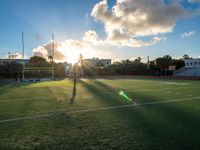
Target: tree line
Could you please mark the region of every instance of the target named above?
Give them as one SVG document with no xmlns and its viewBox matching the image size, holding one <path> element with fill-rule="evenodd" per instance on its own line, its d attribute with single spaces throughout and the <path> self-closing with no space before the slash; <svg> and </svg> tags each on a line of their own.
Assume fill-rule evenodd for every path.
<svg viewBox="0 0 200 150">
<path fill-rule="evenodd" d="M 64 78 L 65 76 L 65 63 L 59 63 L 53 62 L 53 58 L 51 57 L 52 56 L 48 57 L 48 60 L 42 57 L 36 56 L 32 56 L 29 61 L 25 66 L 26 67 L 34 68 L 35 67 L 39 68 L 52 67 L 54 64 L 54 74 L 56 78 Z M 3 78 L 14 78 L 19 77 L 21 78 L 22 76 L 23 64 L 15 63 L 9 63 L 11 64 L 6 64 L 0 65 L 0 77 Z"/>
<path fill-rule="evenodd" d="M 176 70 L 182 67 L 184 67 L 184 60 L 190 58 L 186 53 L 182 58 L 176 59 L 172 58 L 170 55 L 166 55 L 162 57 L 159 57 L 155 59 L 148 62 L 142 62 L 141 56 L 132 61 L 128 59 L 120 61 L 121 62 L 115 62 L 109 66 L 104 68 L 103 64 L 98 64 L 97 62 L 96 66 L 89 66 L 85 63 L 83 57 L 81 61 L 81 67 L 80 65 L 78 69 L 80 73 L 81 71 L 83 76 L 89 76 L 118 75 L 152 75 L 156 76 L 165 75 L 171 75 L 174 73 L 173 72 L 169 70 L 169 66 L 176 66 Z M 26 64 L 26 67 L 51 67 L 54 63 L 54 67 L 55 77 L 58 78 L 64 78 L 65 76 L 65 69 L 66 63 L 58 63 L 54 62 L 52 57 L 50 56 L 49 55 L 48 60 L 42 57 L 36 56 L 32 56 L 34 57 L 31 57 L 28 64 Z M 17 64 L 8 64 L 0 65 L 0 77 L 3 78 L 14 78 L 17 76 L 21 77 L 22 75 L 23 64 L 19 64 L 15 63 Z"/>
<path fill-rule="evenodd" d="M 120 61 L 121 62 L 115 62 L 111 65 L 107 67 L 99 67 L 99 64 L 96 65 L 96 67 L 90 67 L 83 65 L 83 67 L 82 68 L 85 75 L 96 75 L 100 76 L 107 75 L 151 75 L 155 76 L 166 75 L 173 75 L 173 71 L 171 70 L 169 70 L 169 66 L 175 66 L 175 68 L 176 70 L 185 66 L 184 60 L 186 59 L 190 59 L 190 57 L 186 54 L 181 58 L 177 59 L 173 58 L 169 55 L 164 55 L 163 57 L 159 57 L 155 59 L 148 62 L 142 62 L 142 58 L 140 57 L 139 57 L 132 61 L 128 59 Z"/>
</svg>

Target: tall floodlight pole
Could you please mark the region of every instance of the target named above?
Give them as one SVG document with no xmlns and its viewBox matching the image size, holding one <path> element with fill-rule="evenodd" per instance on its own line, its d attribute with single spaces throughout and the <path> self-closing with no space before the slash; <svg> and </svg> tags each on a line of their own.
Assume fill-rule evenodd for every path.
<svg viewBox="0 0 200 150">
<path fill-rule="evenodd" d="M 23 62 L 23 69 L 25 66 L 24 53 L 24 35 L 22 31 L 22 50 Z"/>
<path fill-rule="evenodd" d="M 24 51 L 24 35 L 22 31 L 22 53 L 23 61 L 23 65 L 22 78 L 24 82 L 24 71 L 25 65 L 24 54 L 25 56 Z"/>
<path fill-rule="evenodd" d="M 55 79 L 54 70 L 55 72 L 54 65 L 54 34 L 52 34 L 52 56 L 53 62 L 52 60 L 53 69 L 52 74 L 52 78 Z"/>
<path fill-rule="evenodd" d="M 149 66 L 149 56 L 147 56 L 147 61 L 148 69 L 150 69 Z"/>
<path fill-rule="evenodd" d="M 74 67 L 73 70 L 73 86 L 72 97 L 70 103 L 73 104 L 75 99 L 76 93 L 76 87 L 77 79 L 78 65 L 82 66 L 83 57 L 81 53 L 79 59 L 77 63 L 75 63 L 73 67 Z"/>
</svg>

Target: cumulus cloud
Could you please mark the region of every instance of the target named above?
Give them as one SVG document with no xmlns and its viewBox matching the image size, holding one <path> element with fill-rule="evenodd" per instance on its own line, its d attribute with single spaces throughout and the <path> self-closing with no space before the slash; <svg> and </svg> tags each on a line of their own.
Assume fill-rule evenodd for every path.
<svg viewBox="0 0 200 150">
<path fill-rule="evenodd" d="M 21 54 L 17 52 L 13 54 L 9 54 L 5 56 L 7 57 L 4 58 L 9 59 L 22 59 L 23 58 L 22 54 Z"/>
<path fill-rule="evenodd" d="M 200 3 L 200 0 L 188 0 L 189 3 Z"/>
<path fill-rule="evenodd" d="M 136 47 L 149 46 L 153 44 L 157 43 L 163 40 L 166 40 L 166 38 L 162 37 L 154 37 L 149 41 L 145 41 L 139 40 L 135 38 L 129 38 L 129 36 L 125 34 L 120 32 L 117 30 L 114 31 L 110 34 L 108 36 L 105 40 L 100 39 L 98 35 L 95 31 L 91 30 L 90 30 L 86 32 L 83 38 L 83 43 L 87 43 L 87 45 L 94 46 L 110 46 L 108 45 L 115 46 L 119 46 Z"/>
<path fill-rule="evenodd" d="M 181 5 L 179 0 L 173 0 L 173 2 L 169 4 L 165 4 L 163 0 L 116 0 L 116 2 L 112 8 L 109 8 L 107 0 L 102 0 L 94 6 L 91 12 L 91 16 L 97 21 L 101 22 L 104 26 L 106 34 L 106 39 L 101 39 L 98 34 L 94 30 L 90 30 L 85 33 L 81 40 L 77 40 L 69 39 L 63 42 L 55 42 L 55 53 L 54 58 L 57 60 L 65 60 L 69 55 L 74 56 L 80 53 L 85 53 L 89 56 L 90 52 L 92 54 L 92 48 L 115 46 L 124 47 L 122 46 L 135 47 L 149 46 L 166 40 L 166 38 L 161 34 L 172 32 L 177 20 L 186 17 L 194 15 L 198 10 L 191 12 L 187 12 Z M 39 46 L 33 50 L 33 54 L 38 56 L 47 57 L 52 54 L 52 43 L 50 42 L 42 46 Z M 188 37 L 196 33 L 192 32 L 190 33 L 183 33 L 183 37 Z M 151 40 L 140 40 L 147 36 Z M 199 0 L 187 0 L 192 2 L 196 2 Z M 38 34 L 35 38 L 41 38 Z M 85 15 L 88 17 L 88 14 Z"/>
<path fill-rule="evenodd" d="M 52 42 L 50 42 L 48 43 L 33 49 L 33 55 L 36 56 L 40 56 L 45 58 L 49 58 L 47 57 L 53 55 L 53 46 Z M 63 51 L 61 50 L 62 44 L 63 43 L 58 42 L 54 42 L 54 59 L 57 60 L 63 60 L 65 59 L 65 55 Z"/>
<path fill-rule="evenodd" d="M 90 30 L 86 32 L 83 38 L 83 41 L 87 43 L 92 43 L 90 42 L 94 43 L 95 41 L 95 43 L 99 41 L 99 38 L 97 33 L 93 30 Z"/>
<path fill-rule="evenodd" d="M 65 61 L 65 60 L 67 57 L 67 53 L 70 53 L 70 50 L 79 49 L 84 48 L 85 46 L 84 44 L 79 41 L 74 40 L 70 39 L 63 42 L 61 42 L 55 41 L 54 44 L 54 59 L 58 61 Z M 53 44 L 54 43 L 50 42 L 46 44 L 45 44 L 42 46 L 38 46 L 38 47 L 33 49 L 33 55 L 36 56 L 40 56 L 45 58 L 49 58 L 47 57 L 53 55 Z"/>
<path fill-rule="evenodd" d="M 54 60 L 57 61 L 67 61 L 71 62 L 76 60 L 74 59 L 78 59 L 80 54 L 84 54 L 88 56 L 89 54 L 87 53 L 91 53 L 92 54 L 90 47 L 85 43 L 81 41 L 70 39 L 69 39 L 62 42 L 55 41 L 54 44 Z M 44 46 L 39 46 L 33 49 L 33 56 L 39 56 L 43 57 L 47 59 L 49 55 L 50 56 L 53 55 L 53 46 L 52 42 L 50 42 L 43 45 Z"/>
<path fill-rule="evenodd" d="M 104 23 L 106 31 L 110 34 L 115 31 L 115 33 L 117 29 L 119 33 L 123 34 L 123 33 L 130 36 L 140 36 L 153 35 L 161 33 L 171 32 L 173 27 L 175 24 L 176 20 L 180 18 L 185 16 L 186 14 L 185 10 L 179 5 L 176 3 L 169 5 L 165 5 L 163 1 L 161 0 L 147 0 L 149 1 L 143 0 L 117 0 L 117 2 L 115 6 L 113 6 L 111 10 L 108 7 L 107 0 L 103 0 L 94 6 L 93 10 L 92 10 L 91 14 L 95 19 L 100 21 Z"/>
<path fill-rule="evenodd" d="M 151 40 L 147 41 L 141 40 L 134 38 L 129 39 L 115 40 L 116 41 L 112 40 L 107 40 L 107 44 L 109 44 L 113 46 L 120 46 L 118 47 L 124 46 L 137 48 L 145 46 L 149 46 L 160 42 L 160 41 L 164 41 L 167 39 L 164 37 L 153 37 Z"/>
<path fill-rule="evenodd" d="M 103 57 L 109 56 L 110 57 L 112 53 L 108 51 L 102 50 L 97 50 L 96 53 L 97 57 L 100 56 L 105 56 Z"/>
<path fill-rule="evenodd" d="M 135 47 L 146 46 L 160 42 L 162 38 L 155 37 L 150 41 L 147 42 L 136 39 L 142 36 L 154 36 L 159 34 L 171 32 L 172 31 L 177 19 L 187 16 L 188 14 L 184 9 L 179 3 L 175 2 L 169 5 L 167 5 L 161 0 L 117 0 L 115 5 L 110 9 L 108 8 L 107 0 L 103 0 L 96 4 L 93 8 L 91 14 L 95 20 L 103 23 L 108 36 L 107 37 L 106 41 L 110 43 L 118 43 L 124 44 L 127 46 Z"/>
<path fill-rule="evenodd" d="M 193 31 L 182 33 L 180 36 L 184 38 L 187 38 L 193 36 L 196 32 L 194 29 Z"/>
</svg>

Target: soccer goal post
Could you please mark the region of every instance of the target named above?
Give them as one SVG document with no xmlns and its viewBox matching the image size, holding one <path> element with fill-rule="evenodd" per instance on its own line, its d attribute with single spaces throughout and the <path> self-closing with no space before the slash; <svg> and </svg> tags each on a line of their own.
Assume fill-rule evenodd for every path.
<svg viewBox="0 0 200 150">
<path fill-rule="evenodd" d="M 38 68 L 34 67 L 30 68 L 31 67 L 27 68 L 24 68 L 22 71 L 23 82 L 24 81 L 44 81 L 53 80 L 54 78 L 54 69 L 51 67 L 44 67 Z"/>
</svg>

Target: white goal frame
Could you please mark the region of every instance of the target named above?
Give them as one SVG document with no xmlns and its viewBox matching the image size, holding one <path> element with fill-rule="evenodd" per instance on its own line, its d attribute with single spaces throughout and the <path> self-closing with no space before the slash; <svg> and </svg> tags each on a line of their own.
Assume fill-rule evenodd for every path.
<svg viewBox="0 0 200 150">
<path fill-rule="evenodd" d="M 22 74 L 22 80 L 25 81 L 43 81 L 54 80 L 54 67 L 25 67 L 24 69 L 23 67 Z M 26 74 L 24 73 L 28 72 L 32 72 L 30 71 L 38 73 L 39 77 L 34 77 L 36 78 L 33 77 L 26 79 Z M 50 72 L 51 75 L 48 77 L 40 77 L 42 74 L 42 72 L 46 72 L 44 71 L 49 72 Z"/>
</svg>

